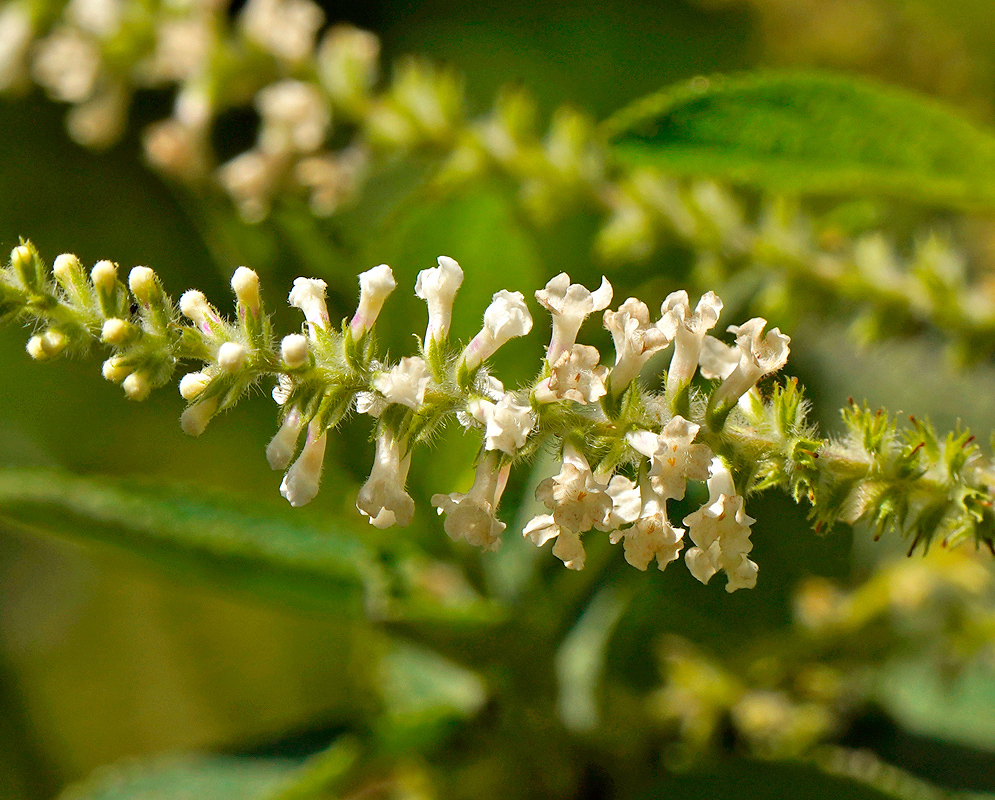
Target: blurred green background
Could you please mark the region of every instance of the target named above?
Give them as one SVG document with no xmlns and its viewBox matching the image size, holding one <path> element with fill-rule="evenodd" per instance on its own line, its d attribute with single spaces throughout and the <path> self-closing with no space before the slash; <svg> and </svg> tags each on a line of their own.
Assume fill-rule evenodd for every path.
<svg viewBox="0 0 995 800">
<path fill-rule="evenodd" d="M 383 634 L 348 610 L 335 616 L 262 605 L 232 593 L 165 576 L 117 553 L 0 528 L 0 799 L 48 798 L 95 768 L 131 756 L 190 749 L 303 754 L 341 730 L 363 730 L 383 707 Z M 486 111 L 499 87 L 520 82 L 535 95 L 544 118 L 561 103 L 575 104 L 597 119 L 667 84 L 701 74 L 775 66 L 821 66 L 874 76 L 943 98 L 989 126 L 995 101 L 995 34 L 989 1 L 707 0 L 700 2 L 573 2 L 457 4 L 439 1 L 325 3 L 329 21 L 347 20 L 380 34 L 387 62 L 412 52 L 450 65 L 463 75 L 471 114 Z M 219 263 L 192 206 L 143 166 L 136 131 L 169 107 L 163 96 L 141 98 L 126 140 L 101 155 L 85 151 L 66 139 L 61 109 L 36 92 L 20 100 L 0 100 L 0 246 L 8 249 L 29 235 L 46 258 L 75 251 L 87 265 L 103 258 L 155 267 L 173 297 L 194 285 L 220 301 L 237 260 Z M 184 402 L 168 389 L 137 405 L 101 377 L 98 362 L 32 363 L 24 351 L 25 330 L 0 329 L 0 465 L 58 465 L 72 471 L 171 482 L 279 504 L 279 476 L 268 469 L 262 449 L 275 428 L 276 408 L 265 394 L 216 420 L 197 441 L 181 435 L 177 421 Z M 404 288 L 442 252 L 459 260 L 469 276 L 457 304 L 455 336 L 471 336 L 490 293 L 502 287 L 530 293 L 561 269 L 590 286 L 602 269 L 587 249 L 592 220 L 571 215 L 537 238 L 524 233 L 505 187 L 485 185 L 394 218 L 348 262 L 328 260 L 312 247 L 308 264 L 286 239 L 267 240 L 264 285 L 270 307 L 278 307 L 296 274 L 316 274 L 332 284 L 333 317 L 348 313 L 354 272 L 380 262 L 390 263 Z M 820 539 L 810 534 L 803 511 L 781 498 L 750 501 L 761 581 L 755 591 L 726 596 L 721 585 L 699 586 L 681 569 L 635 576 L 632 601 L 611 643 L 608 669 L 635 695 L 660 684 L 654 647 L 663 634 L 678 633 L 716 651 L 741 646 L 787 623 L 793 586 L 810 575 L 844 579 L 894 549 L 888 542 L 854 549 L 848 531 Z M 824 429 L 833 430 L 846 395 L 934 419 L 941 430 L 961 419 L 984 432 L 993 428 L 995 373 L 988 364 L 954 375 L 942 359 L 939 343 L 925 338 L 857 350 L 841 325 L 813 319 L 793 331 L 792 367 L 816 402 Z M 373 454 L 365 425 L 356 421 L 330 446 L 322 492 L 307 513 L 369 535 L 352 506 Z M 469 475 L 474 445 L 453 432 L 431 456 L 422 452 L 411 483 L 421 511 L 410 534 L 444 554 L 448 543 L 426 500 L 434 492 L 455 490 Z M 688 255 L 667 250 L 648 262 L 608 272 L 619 300 L 634 292 L 651 304 L 681 284 Z M 906 741 L 887 754 L 908 768 L 964 786 L 995 791 L 990 760 L 973 750 L 950 775 L 950 750 L 919 765 Z M 406 291 L 391 299 L 391 326 L 381 333 L 393 352 L 405 352 L 422 321 L 420 304 Z M 525 377 L 519 364 L 538 362 L 538 340 L 502 352 L 496 371 L 508 384 Z M 504 504 L 510 532 L 527 480 L 522 476 Z M 683 796 L 721 796 L 721 776 Z M 995 690 L 983 675 L 980 707 L 990 716 Z M 560 578 L 560 564 L 544 553 L 544 579 Z M 931 736 L 929 708 L 909 717 Z M 936 708 L 944 709 L 951 697 L 937 693 Z"/>
</svg>

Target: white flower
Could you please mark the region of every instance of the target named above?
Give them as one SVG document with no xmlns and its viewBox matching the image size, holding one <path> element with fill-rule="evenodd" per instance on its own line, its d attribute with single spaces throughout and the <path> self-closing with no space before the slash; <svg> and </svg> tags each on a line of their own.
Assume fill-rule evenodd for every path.
<svg viewBox="0 0 995 800">
<path fill-rule="evenodd" d="M 237 206 L 239 213 L 244 220 L 251 223 L 259 222 L 264 219 L 269 209 L 270 196 L 282 166 L 279 159 L 257 150 L 249 150 L 234 157 L 219 168 L 217 174 L 218 180 Z"/>
<path fill-rule="evenodd" d="M 291 408 L 287 412 L 279 430 L 270 441 L 266 449 L 266 458 L 272 470 L 285 470 L 290 463 L 295 452 L 300 433 L 304 423 L 298 408 Z"/>
<path fill-rule="evenodd" d="M 672 394 L 689 384 L 698 366 L 703 340 L 707 331 L 716 325 L 723 303 L 713 292 L 708 292 L 701 297 L 693 314 L 691 312 L 687 293 L 682 290 L 671 294 L 665 300 L 661 308 L 661 314 L 665 316 L 670 315 L 675 323 L 675 349 L 667 375 L 667 391 Z"/>
<path fill-rule="evenodd" d="M 79 28 L 100 38 L 105 39 L 116 33 L 120 26 L 122 17 L 125 9 L 122 0 L 70 0 L 65 10 L 66 17 Z"/>
<path fill-rule="evenodd" d="M 376 35 L 349 25 L 334 25 L 324 36 L 317 52 L 317 63 L 322 84 L 336 104 L 354 111 L 362 111 L 364 102 L 377 79 L 379 67 L 380 43 Z"/>
<path fill-rule="evenodd" d="M 164 20 L 157 25 L 155 49 L 149 58 L 141 64 L 142 74 L 151 82 L 182 82 L 194 76 L 203 65 L 211 43 L 211 29 L 204 14 L 196 17 Z"/>
<path fill-rule="evenodd" d="M 523 536 L 530 539 L 538 548 L 560 535 L 560 527 L 557 525 L 553 516 L 548 514 L 535 516 L 526 526 L 523 532 Z"/>
<path fill-rule="evenodd" d="M 329 323 L 328 311 L 325 301 L 326 282 L 321 279 L 296 278 L 288 299 L 290 305 L 301 310 L 304 314 L 309 326 L 311 338 L 315 338 L 317 329 L 327 330 Z"/>
<path fill-rule="evenodd" d="M 466 493 L 435 494 L 431 501 L 440 514 L 446 513 L 445 532 L 454 540 L 464 539 L 471 544 L 487 550 L 496 550 L 500 544 L 500 536 L 506 525 L 495 518 L 497 506 L 506 484 L 510 465 L 498 470 L 498 456 L 495 450 L 487 453 L 478 465 L 473 487 Z"/>
<path fill-rule="evenodd" d="M 657 493 L 648 481 L 642 481 L 640 488 L 642 504 L 639 516 L 631 527 L 624 530 L 615 530 L 610 535 L 610 541 L 615 544 L 622 539 L 626 562 L 644 572 L 652 561 L 655 557 L 660 570 L 664 570 L 667 564 L 675 560 L 683 546 L 682 540 L 685 530 L 673 526 L 668 520 L 666 510 L 666 499 Z"/>
<path fill-rule="evenodd" d="M 553 516 L 548 514 L 535 516 L 527 525 L 523 531 L 523 536 L 530 539 L 539 548 L 548 542 L 555 540 L 552 550 L 553 554 L 562 560 L 568 569 L 579 570 L 584 568 L 586 556 L 579 534 L 557 524 Z"/>
<path fill-rule="evenodd" d="M 277 385 L 273 387 L 272 394 L 273 400 L 280 406 L 286 405 L 295 387 L 293 379 L 289 376 L 285 374 L 280 374 L 277 381 Z"/>
<path fill-rule="evenodd" d="M 739 326 L 730 326 L 728 330 L 736 334 L 739 360 L 736 366 L 710 398 L 709 405 L 714 408 L 719 408 L 731 406 L 763 377 L 780 369 L 787 361 L 790 338 L 780 332 L 778 328 L 771 329 L 765 336 L 761 336 L 766 320 L 759 318 L 754 318 Z"/>
<path fill-rule="evenodd" d="M 293 507 L 300 507 L 310 502 L 316 495 L 319 489 L 326 444 L 327 432 L 323 431 L 318 436 L 316 424 L 313 422 L 309 425 L 305 444 L 300 454 L 285 475 L 280 488 L 281 493 Z"/>
<path fill-rule="evenodd" d="M 611 383 L 613 394 L 619 394 L 634 380 L 652 355 L 668 346 L 675 334 L 677 323 L 674 315 L 664 315 L 658 323 L 651 325 L 647 305 L 634 298 L 628 298 L 615 313 L 607 309 L 604 314 L 604 326 L 612 334 L 617 359 L 611 373 Z"/>
<path fill-rule="evenodd" d="M 632 448 L 651 460 L 649 475 L 655 489 L 663 499 L 680 499 L 684 497 L 687 480 L 705 480 L 708 476 L 708 464 L 713 454 L 706 444 L 692 444 L 700 427 L 679 416 L 674 416 L 659 435 L 645 430 L 632 431 L 626 435 L 626 440 Z"/>
<path fill-rule="evenodd" d="M 585 457 L 574 445 L 568 442 L 564 447 L 563 462 L 560 471 L 556 476 L 543 480 L 537 487 L 535 497 L 549 508 L 557 525 L 579 533 L 595 528 L 603 530 L 613 507 L 613 498 L 606 492 L 608 479 L 599 480 L 593 473 Z"/>
<path fill-rule="evenodd" d="M 444 256 L 438 256 L 438 267 L 420 271 L 416 279 L 415 295 L 427 302 L 429 319 L 425 337 L 425 347 L 431 341 L 442 342 L 447 338 L 451 322 L 452 311 L 455 296 L 463 281 L 463 271 L 454 259 Z"/>
<path fill-rule="evenodd" d="M 379 394 L 375 392 L 365 391 L 361 391 L 356 394 L 355 402 L 357 412 L 361 414 L 367 414 L 374 417 L 379 417 L 387 407 L 387 401 Z"/>
<path fill-rule="evenodd" d="M 732 475 L 719 457 L 712 459 L 708 481 L 709 497 L 706 505 L 683 519 L 694 546 L 685 553 L 685 560 L 692 575 L 704 584 L 719 570 L 726 571 L 728 578 L 726 589 L 729 593 L 740 588 L 753 588 L 756 582 L 757 565 L 746 557 L 753 547 L 750 538 L 750 527 L 755 520 L 746 515 L 743 506 L 743 498 L 736 494 Z"/>
<path fill-rule="evenodd" d="M 374 380 L 374 388 L 386 397 L 387 402 L 401 404 L 416 410 L 422 406 L 426 389 L 431 381 L 426 363 L 421 357 L 405 357 L 398 364 L 386 372 L 379 373 Z"/>
<path fill-rule="evenodd" d="M 712 336 L 706 335 L 703 341 L 699 359 L 699 373 L 707 380 L 724 380 L 734 371 L 739 361 L 739 353 L 738 348 L 729 346 Z"/>
<path fill-rule="evenodd" d="M 594 312 L 605 309 L 611 301 L 613 292 L 610 284 L 604 276 L 600 286 L 594 293 L 579 284 L 571 284 L 569 276 L 565 273 L 560 273 L 548 282 L 544 289 L 535 291 L 536 299 L 552 314 L 553 332 L 547 352 L 547 359 L 551 364 L 557 361 L 561 355 L 573 346 L 580 328 L 587 316 Z"/>
<path fill-rule="evenodd" d="M 74 29 L 62 27 L 56 30 L 36 46 L 32 67 L 32 71 L 36 81 L 47 90 L 53 99 L 62 102 L 77 103 L 85 100 L 92 95 L 100 72 L 100 54 L 94 42 Z"/>
<path fill-rule="evenodd" d="M 602 527 L 603 530 L 610 530 L 619 528 L 624 524 L 632 523 L 639 518 L 642 508 L 642 499 L 639 487 L 627 477 L 620 475 L 615 475 L 611 479 L 606 490 L 607 494 L 612 498 L 612 507 Z"/>
<path fill-rule="evenodd" d="M 324 21 L 324 14 L 320 7 L 309 0 L 250 0 L 241 12 L 240 21 L 247 36 L 277 57 L 293 62 L 301 60 L 310 54 L 314 48 L 316 34 Z"/>
<path fill-rule="evenodd" d="M 569 529 L 561 527 L 560 533 L 557 537 L 552 549 L 553 555 L 562 560 L 566 568 L 574 570 L 581 570 L 585 566 L 586 556 L 579 534 Z"/>
<path fill-rule="evenodd" d="M 360 288 L 360 298 L 357 310 L 350 324 L 353 337 L 358 341 L 373 327 L 386 299 L 397 286 L 390 268 L 385 263 L 359 274 Z"/>
<path fill-rule="evenodd" d="M 23 76 L 25 59 L 30 46 L 33 33 L 31 17 L 25 5 L 18 3 L 9 3 L 0 10 L 0 92 L 13 87 L 20 82 Z"/>
<path fill-rule="evenodd" d="M 189 126 L 174 118 L 168 118 L 149 125 L 142 133 L 142 142 L 146 159 L 154 168 L 181 179 L 189 180 L 203 173 L 207 162 L 204 131 Z"/>
<path fill-rule="evenodd" d="M 512 338 L 526 335 L 532 329 L 532 319 L 521 293 L 502 290 L 493 295 L 491 303 L 485 311 L 483 327 L 466 348 L 462 356 L 463 366 L 470 371 L 474 370 L 500 347 Z"/>
<path fill-rule="evenodd" d="M 535 423 L 535 417 L 530 406 L 520 402 L 514 393 L 509 392 L 503 394 L 496 403 L 485 399 L 478 399 L 468 404 L 468 409 L 473 417 L 485 425 L 485 450 L 498 450 L 512 455 L 524 445 Z"/>
<path fill-rule="evenodd" d="M 551 365 L 552 374 L 537 385 L 535 392 L 535 399 L 542 403 L 570 400 L 583 404 L 595 402 L 607 393 L 605 382 L 609 374 L 607 366 L 597 366 L 601 356 L 594 346 L 575 344 L 563 353 Z"/>
<path fill-rule="evenodd" d="M 404 488 L 410 465 L 411 456 L 410 451 L 402 458 L 399 443 L 390 430 L 382 429 L 377 436 L 375 461 L 369 478 L 359 492 L 356 505 L 363 515 L 369 517 L 370 524 L 382 529 L 396 525 L 403 527 L 411 522 L 414 512 L 414 502 Z"/>
<path fill-rule="evenodd" d="M 289 79 L 268 85 L 257 94 L 255 104 L 263 121 L 257 144 L 262 151 L 273 154 L 312 153 L 324 143 L 331 122 L 331 113 L 321 93 L 314 85 Z"/>
</svg>

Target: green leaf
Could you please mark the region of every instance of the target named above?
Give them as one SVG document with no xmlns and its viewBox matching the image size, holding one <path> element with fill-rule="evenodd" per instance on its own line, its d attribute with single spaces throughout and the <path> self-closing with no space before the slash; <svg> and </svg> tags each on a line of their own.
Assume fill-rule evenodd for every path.
<svg viewBox="0 0 995 800">
<path fill-rule="evenodd" d="M 948 741 L 995 751 L 995 680 L 991 669 L 983 664 L 973 664 L 952 680 L 945 680 L 937 665 L 925 658 L 918 661 L 895 662 L 879 671 L 875 681 L 875 697 L 889 713 L 905 727 L 920 734 L 932 736 Z"/>
<path fill-rule="evenodd" d="M 301 766 L 299 762 L 280 759 L 260 759 L 212 757 L 177 757 L 117 765 L 99 770 L 88 780 L 71 788 L 60 796 L 60 800 L 267 800 L 287 782 L 290 775 Z"/>
<path fill-rule="evenodd" d="M 178 576 L 202 580 L 220 588 L 246 592 L 267 599 L 338 612 L 366 610 L 381 619 L 410 619 L 469 624 L 494 622 L 498 610 L 474 596 L 430 594 L 416 588 L 424 582 L 422 575 L 438 564 L 417 553 L 402 539 L 389 552 L 372 533 L 353 531 L 333 518 L 318 524 L 307 514 L 261 502 L 248 502 L 174 486 L 151 486 L 132 481 L 76 476 L 53 469 L 0 469 L 0 524 L 64 539 L 109 545 L 133 553 Z"/>
<path fill-rule="evenodd" d="M 339 784 L 348 779 L 360 753 L 358 745 L 350 739 L 340 739 L 327 749 L 303 762 L 292 759 L 204 756 L 186 755 L 125 762 L 100 769 L 83 782 L 71 787 L 60 796 L 60 800 L 303 800 L 327 796 Z"/>
<path fill-rule="evenodd" d="M 937 800 L 956 796 L 938 790 L 926 783 L 880 761 L 867 753 L 834 748 L 817 753 L 817 763 L 801 761 L 764 761 L 749 759 L 738 759 L 705 765 L 686 774 L 670 775 L 660 781 L 639 798 L 694 800 L 740 800 L 745 796 L 756 795 L 768 800 L 869 800 Z"/>
<path fill-rule="evenodd" d="M 383 747 L 396 752 L 409 752 L 437 743 L 454 725 L 475 715 L 488 699 L 487 688 L 479 675 L 425 648 L 395 640 L 381 662 L 379 683 L 382 690 L 386 713 L 380 731 Z"/>
<path fill-rule="evenodd" d="M 995 207 L 995 137 L 936 101 L 899 89 L 848 76 L 819 73 L 763 73 L 745 76 L 698 78 L 628 106 L 604 124 L 619 161 L 633 166 L 650 165 L 674 175 L 717 178 L 779 192 L 811 194 L 870 194 L 956 207 Z"/>
</svg>

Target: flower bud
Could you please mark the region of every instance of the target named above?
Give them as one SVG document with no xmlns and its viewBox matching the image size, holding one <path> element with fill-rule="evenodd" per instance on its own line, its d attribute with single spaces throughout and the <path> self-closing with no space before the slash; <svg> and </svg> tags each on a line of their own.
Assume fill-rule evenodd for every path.
<svg viewBox="0 0 995 800">
<path fill-rule="evenodd" d="M 181 415 L 180 420 L 181 430 L 186 434 L 192 436 L 199 436 L 205 431 L 208 424 L 216 412 L 219 404 L 219 397 L 211 397 L 191 404 Z"/>
<path fill-rule="evenodd" d="M 206 389 L 210 383 L 212 377 L 203 372 L 193 372 L 184 375 L 179 384 L 179 391 L 182 397 L 188 401 L 192 401 L 198 398 Z"/>
<path fill-rule="evenodd" d="M 231 278 L 231 286 L 236 295 L 239 304 L 253 315 L 258 315 L 261 304 L 259 288 L 259 278 L 256 272 L 243 266 L 237 269 Z"/>
<path fill-rule="evenodd" d="M 243 344 L 228 341 L 221 345 L 218 352 L 217 360 L 220 367 L 223 371 L 231 373 L 239 371 L 245 367 L 248 359 L 248 350 Z"/>
<path fill-rule="evenodd" d="M 26 345 L 26 351 L 32 359 L 40 361 L 47 358 L 43 345 L 41 335 L 31 336 Z"/>
<path fill-rule="evenodd" d="M 129 287 L 132 293 L 139 302 L 147 306 L 153 302 L 157 293 L 156 278 L 154 271 L 148 267 L 138 266 L 133 268 L 129 274 Z"/>
<path fill-rule="evenodd" d="M 299 456 L 287 472 L 281 484 L 280 491 L 293 507 L 300 507 L 310 502 L 316 495 L 319 489 L 327 436 L 327 431 L 317 435 L 317 426 L 313 421 L 309 426 L 307 440 Z"/>
<path fill-rule="evenodd" d="M 70 285 L 73 281 L 82 271 L 82 266 L 77 256 L 73 254 L 61 254 L 54 260 L 52 269 L 54 277 L 64 286 Z"/>
<path fill-rule="evenodd" d="M 386 299 L 397 286 L 390 268 L 385 263 L 360 274 L 359 278 L 361 287 L 360 298 L 357 310 L 350 324 L 353 337 L 358 341 L 373 327 Z"/>
<path fill-rule="evenodd" d="M 126 366 L 125 361 L 121 356 L 112 356 L 103 362 L 102 369 L 102 374 L 105 379 L 114 383 L 121 383 L 131 372 L 130 368 Z"/>
<path fill-rule="evenodd" d="M 127 343 L 136 332 L 135 327 L 127 321 L 119 318 L 111 318 L 104 321 L 101 333 L 101 340 L 106 343 L 113 346 L 121 346 Z"/>
<path fill-rule="evenodd" d="M 144 400 L 149 396 L 152 387 L 147 374 L 143 371 L 134 371 L 123 380 L 122 385 L 126 396 L 131 400 L 140 401 Z"/>
<path fill-rule="evenodd" d="M 285 416 L 280 428 L 268 444 L 266 450 L 266 458 L 271 468 L 275 470 L 284 470 L 289 465 L 296 449 L 297 443 L 303 423 L 300 413 L 297 408 L 291 408 Z"/>
<path fill-rule="evenodd" d="M 32 248 L 27 245 L 21 245 L 12 249 L 10 260 L 11 266 L 24 287 L 30 290 L 37 290 L 42 287 L 35 266 Z"/>
<path fill-rule="evenodd" d="M 308 346 L 306 337 L 300 334 L 292 334 L 284 337 L 281 343 L 281 356 L 288 369 L 295 369 L 306 365 L 308 361 Z"/>
<path fill-rule="evenodd" d="M 207 301 L 203 293 L 197 290 L 188 290 L 180 297 L 179 306 L 181 313 L 193 322 L 203 332 L 210 333 L 213 325 L 222 323 L 220 317 Z"/>
<path fill-rule="evenodd" d="M 117 268 L 115 264 L 107 260 L 101 260 L 95 264 L 91 271 L 90 276 L 92 282 L 94 286 L 99 292 L 108 293 L 113 290 L 117 277 Z"/>
</svg>

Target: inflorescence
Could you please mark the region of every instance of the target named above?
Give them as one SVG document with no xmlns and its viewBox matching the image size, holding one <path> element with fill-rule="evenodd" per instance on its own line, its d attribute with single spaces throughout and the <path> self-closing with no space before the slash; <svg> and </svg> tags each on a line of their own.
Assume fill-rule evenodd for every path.
<svg viewBox="0 0 995 800">
<path fill-rule="evenodd" d="M 522 533 L 538 546 L 553 542 L 552 551 L 570 569 L 584 568 L 583 534 L 596 529 L 623 546 L 626 561 L 643 571 L 655 560 L 661 570 L 683 552 L 688 569 L 702 583 L 724 570 L 728 591 L 756 585 L 757 565 L 750 559 L 752 518 L 745 513 L 744 495 L 776 485 L 812 505 L 817 527 L 868 519 L 882 532 L 892 526 L 926 547 L 937 536 L 946 543 L 970 536 L 991 546 L 995 523 L 990 500 L 995 474 L 966 433 L 939 440 L 925 422 L 900 432 L 892 419 L 855 405 L 844 414 L 848 433 L 838 440 L 820 440 L 805 419 L 807 405 L 794 381 L 774 386 L 764 398 L 756 386 L 787 363 L 789 338 L 758 317 L 730 327 L 731 345 L 711 335 L 723 310 L 720 298 L 708 291 L 693 307 L 685 291 L 670 293 L 655 320 L 644 302 L 630 297 L 611 311 L 613 289 L 605 278 L 593 292 L 560 273 L 534 296 L 552 318 L 552 335 L 536 379 L 519 389 L 508 389 L 485 368 L 489 358 L 510 340 L 530 333 L 534 319 L 522 293 L 504 290 L 494 294 L 479 331 L 464 347 L 450 340 L 451 311 L 464 274 L 455 260 L 444 256 L 418 275 L 414 293 L 428 304 L 428 324 L 417 353 L 388 364 L 378 354 L 373 332 L 382 307 L 397 285 L 387 264 L 362 273 L 356 314 L 335 326 L 328 314 L 323 280 L 296 278 L 288 300 L 305 318 L 300 331 L 276 340 L 263 305 L 257 273 L 242 266 L 232 276 L 237 318 L 228 320 L 197 290 L 186 291 L 175 304 L 148 267 L 132 268 L 125 288 L 113 263 L 101 260 L 88 275 L 75 255 L 60 255 L 49 271 L 30 242 L 13 249 L 10 266 L 0 271 L 0 320 L 20 319 L 37 325 L 26 351 L 37 360 L 89 349 L 99 341 L 111 349 L 102 373 L 136 401 L 168 382 L 182 362 L 200 361 L 201 369 L 184 374 L 178 386 L 188 405 L 181 417 L 182 430 L 194 436 L 263 379 L 274 380 L 281 425 L 265 451 L 271 468 L 285 472 L 279 491 L 294 507 L 309 503 L 318 492 L 328 434 L 353 410 L 375 419 L 373 472 L 358 493 L 357 508 L 377 528 L 409 525 L 416 505 L 404 486 L 416 448 L 451 419 L 481 438 L 475 478 L 467 492 L 439 493 L 430 498 L 450 537 L 490 551 L 499 547 L 505 526 L 496 513 L 512 468 L 545 448 L 561 456 L 559 472 L 539 483 L 535 496 L 547 509 L 528 522 Z M 599 311 L 614 343 L 614 364 L 606 366 L 597 348 L 576 341 L 586 319 Z M 676 526 L 668 517 L 668 501 L 684 501 L 689 481 L 707 482 L 708 500 Z M 649 359 L 673 346 L 669 367 L 658 392 L 639 383 Z"/>
<path fill-rule="evenodd" d="M 593 246 L 606 264 L 645 259 L 666 244 L 678 242 L 696 253 L 695 281 L 704 286 L 714 283 L 716 272 L 748 271 L 763 288 L 762 300 L 782 314 L 786 297 L 821 310 L 840 301 L 862 310 L 855 327 L 861 337 L 881 337 L 930 324 L 945 333 L 960 360 L 980 360 L 995 352 L 995 327 L 988 276 L 969 266 L 953 246 L 937 235 L 919 238 L 906 257 L 901 246 L 873 232 L 850 241 L 837 223 L 808 216 L 791 203 L 775 197 L 754 217 L 736 193 L 709 181 L 679 182 L 653 169 L 617 163 L 605 138 L 606 128 L 569 106 L 557 109 L 545 134 L 538 129 L 536 104 L 521 86 L 503 90 L 486 116 L 469 118 L 459 76 L 422 59 L 405 59 L 387 76 L 380 64 L 380 41 L 373 33 L 342 24 L 327 26 L 323 10 L 311 0 L 250 0 L 233 12 L 227 0 L 182 0 L 131 4 L 118 0 L 72 0 L 54 5 L 40 0 L 12 0 L 0 7 L 0 92 L 22 90 L 33 80 L 54 100 L 68 104 L 67 128 L 76 142 L 93 147 L 107 147 L 123 134 L 132 97 L 146 88 L 174 91 L 172 114 L 143 131 L 145 158 L 156 170 L 199 194 L 219 190 L 229 197 L 245 221 L 260 222 L 286 198 L 304 197 L 314 214 L 327 218 L 349 207 L 383 166 L 412 151 L 434 155 L 436 167 L 430 184 L 440 192 L 495 172 L 516 184 L 522 207 L 537 224 L 545 224 L 581 205 L 603 218 Z M 237 154 L 217 152 L 217 121 L 235 109 L 250 110 L 258 118 L 258 134 L 251 148 Z"/>
</svg>

